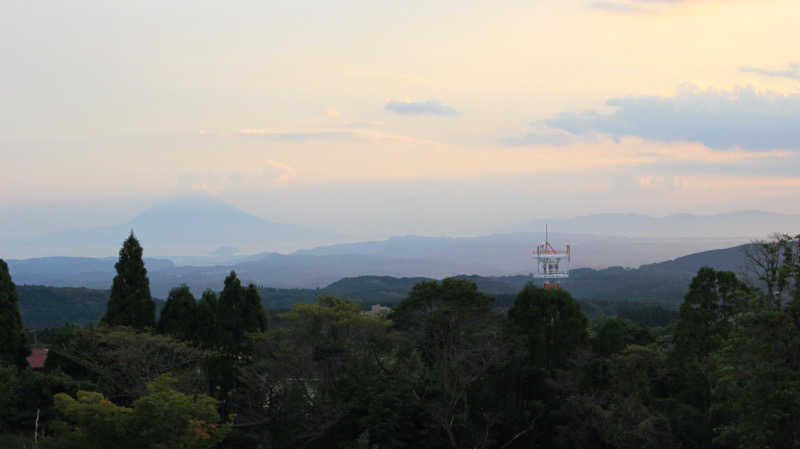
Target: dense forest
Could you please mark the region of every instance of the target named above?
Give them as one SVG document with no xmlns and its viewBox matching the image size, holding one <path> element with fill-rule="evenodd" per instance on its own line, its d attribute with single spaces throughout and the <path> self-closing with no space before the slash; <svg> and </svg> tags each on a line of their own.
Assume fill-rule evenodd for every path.
<svg viewBox="0 0 800 449">
<path fill-rule="evenodd" d="M 100 323 L 38 330 L 36 346 L 23 328 L 18 290 L 5 263 L 0 260 L 0 447 L 77 448 L 427 448 L 800 448 L 800 237 L 783 236 L 746 247 L 751 276 L 745 281 L 731 272 L 704 267 L 693 273 L 678 313 L 658 306 L 604 301 L 579 302 L 566 291 L 519 284 L 515 293 L 489 294 L 471 277 L 411 280 L 391 310 L 367 312 L 364 304 L 348 296 L 345 281 L 337 292 L 316 293 L 315 304 L 296 300 L 290 309 L 276 313 L 263 307 L 270 290 L 242 283 L 235 272 L 230 272 L 219 291 L 207 290 L 197 299 L 186 285 L 173 288 L 162 308 L 152 299 L 140 244 L 132 234 L 122 246 Z M 49 350 L 43 368 L 25 359 L 45 348 Z M 375 292 L 383 291 L 385 281 L 375 280 Z"/>
<path fill-rule="evenodd" d="M 659 307 L 677 311 L 692 278 L 699 268 L 706 266 L 722 269 L 738 267 L 743 263 L 743 246 L 689 255 L 672 261 L 643 266 L 637 270 L 615 267 L 598 270 L 584 268 L 572 270 L 569 278 L 562 283 L 562 287 L 571 293 L 581 304 L 585 311 L 591 315 L 601 308 L 606 315 L 617 315 L 616 308 L 620 301 L 646 308 Z M 109 290 L 35 285 L 21 285 L 17 284 L 22 317 L 26 327 L 38 329 L 61 326 L 67 323 L 82 325 L 98 322 L 104 313 L 109 295 Z M 377 303 L 392 305 L 403 300 L 415 284 L 433 279 L 420 277 L 373 276 L 346 277 L 319 289 L 303 288 L 281 288 L 257 286 L 262 302 L 271 312 L 278 313 L 300 303 L 315 304 L 318 297 L 333 295 L 359 301 L 365 305 Z M 495 298 L 495 308 L 509 308 L 517 293 L 527 284 L 536 280 L 530 275 L 494 276 L 458 276 L 475 282 L 480 291 Z M 33 268 L 40 267 L 69 274 L 64 268 L 64 260 L 48 263 L 48 258 L 27 265 L 22 271 L 30 279 Z M 147 266 L 163 264 L 160 259 L 144 259 Z M 95 266 L 81 259 L 76 270 Z M 157 313 L 164 304 L 163 299 L 155 299 Z M 103 274 L 109 282 L 114 275 Z M 229 267 L 226 274 L 234 269 Z M 97 261 L 90 259 L 96 266 Z"/>
</svg>

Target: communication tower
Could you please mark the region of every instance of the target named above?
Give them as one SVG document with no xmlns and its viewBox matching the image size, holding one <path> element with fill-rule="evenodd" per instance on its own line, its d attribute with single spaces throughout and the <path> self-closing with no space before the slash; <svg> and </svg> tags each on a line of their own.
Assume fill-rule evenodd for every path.
<svg viewBox="0 0 800 449">
<path fill-rule="evenodd" d="M 533 254 L 537 261 L 538 271 L 534 276 L 536 278 L 544 279 L 544 289 L 560 289 L 560 279 L 565 279 L 569 277 L 569 266 L 571 262 L 571 248 L 569 244 L 564 244 L 564 251 L 557 250 L 549 243 L 549 228 L 546 224 L 546 238 L 544 242 L 538 245 Z"/>
</svg>

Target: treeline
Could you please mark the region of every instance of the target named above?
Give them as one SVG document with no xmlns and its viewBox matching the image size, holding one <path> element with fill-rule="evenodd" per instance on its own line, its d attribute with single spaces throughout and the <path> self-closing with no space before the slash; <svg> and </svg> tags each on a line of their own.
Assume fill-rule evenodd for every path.
<svg viewBox="0 0 800 449">
<path fill-rule="evenodd" d="M 83 326 L 100 321 L 105 313 L 110 291 L 81 288 L 26 285 L 17 285 L 20 311 L 25 327 L 36 333 L 38 339 L 49 328 L 60 327 L 67 323 Z M 373 304 L 390 305 L 396 304 L 406 297 L 413 286 L 420 281 L 432 279 L 418 278 L 413 279 L 370 276 L 362 276 L 357 278 L 344 279 L 321 289 L 277 288 L 256 286 L 261 302 L 271 313 L 271 318 L 276 319 L 276 314 L 287 311 L 297 303 L 315 304 L 319 296 L 333 295 L 360 301 L 366 310 Z M 634 295 L 626 295 L 612 300 L 577 298 L 584 312 L 591 318 L 602 316 L 617 316 L 650 326 L 662 326 L 677 321 L 677 304 L 645 303 L 629 299 Z M 512 293 L 500 293 L 486 289 L 492 285 L 483 281 L 490 278 L 468 277 L 477 283 L 479 290 L 493 297 L 495 308 L 504 309 L 512 305 L 518 292 L 528 282 L 519 282 L 519 287 L 514 289 Z M 154 298 L 157 317 L 165 305 L 165 299 Z M 503 291 L 512 290 L 504 284 Z"/>
<path fill-rule="evenodd" d="M 525 285 L 504 312 L 468 278 L 419 281 L 390 314 L 366 315 L 359 303 L 333 296 L 321 296 L 316 304 L 299 304 L 279 316 L 281 324 L 271 326 L 254 286 L 244 287 L 232 272 L 219 294 L 208 291 L 197 302 L 185 286 L 174 289 L 157 321 L 138 244 L 132 236 L 124 243 L 103 324 L 84 328 L 69 326 L 50 332 L 50 351 L 44 371 L 31 371 L 21 357 L 29 350 L 20 325 L 3 335 L 0 371 L 0 431 L 22 437 L 16 447 L 31 446 L 34 431 L 41 448 L 197 448 L 403 448 L 545 448 L 792 448 L 800 446 L 800 266 L 794 238 L 786 236 L 748 248 L 754 284 L 746 284 L 729 272 L 702 268 L 692 280 L 675 323 L 664 310 L 613 305 L 617 317 L 600 316 L 592 320 L 568 292 Z M 4 322 L 14 323 L 15 286 L 1 263 L 0 298 Z M 611 304 L 596 303 L 601 312 Z"/>
</svg>

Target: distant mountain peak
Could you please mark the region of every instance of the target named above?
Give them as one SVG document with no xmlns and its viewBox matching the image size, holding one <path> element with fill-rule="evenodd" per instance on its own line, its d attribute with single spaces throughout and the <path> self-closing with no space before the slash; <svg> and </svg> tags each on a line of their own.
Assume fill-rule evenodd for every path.
<svg viewBox="0 0 800 449">
<path fill-rule="evenodd" d="M 132 225 L 146 223 L 154 219 L 159 220 L 177 220 L 181 219 L 192 220 L 196 219 L 229 220 L 247 220 L 253 222 L 263 222 L 267 224 L 269 222 L 258 217 L 247 213 L 219 199 L 205 195 L 186 195 L 188 196 L 175 197 L 147 209 L 140 213 L 129 222 Z"/>
</svg>

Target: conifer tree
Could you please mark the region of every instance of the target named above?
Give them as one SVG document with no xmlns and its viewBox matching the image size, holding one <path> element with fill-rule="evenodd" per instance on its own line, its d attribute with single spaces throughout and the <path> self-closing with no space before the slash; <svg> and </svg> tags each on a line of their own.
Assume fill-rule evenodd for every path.
<svg viewBox="0 0 800 449">
<path fill-rule="evenodd" d="M 268 328 L 268 317 L 265 309 L 261 302 L 261 298 L 255 285 L 251 283 L 248 286 L 245 293 L 245 303 L 243 312 L 243 316 L 246 329 L 251 332 L 265 332 Z"/>
<path fill-rule="evenodd" d="M 215 292 L 209 289 L 205 291 L 196 306 L 195 313 L 195 327 L 196 331 L 193 340 L 202 346 L 208 348 L 213 348 L 218 345 L 219 323 L 218 325 L 219 307 L 219 302 Z"/>
<path fill-rule="evenodd" d="M 112 326 L 119 325 L 129 326 L 140 329 L 150 327 L 155 327 L 155 304 L 151 297 L 147 272 L 142 257 L 143 250 L 132 231 L 130 235 L 125 241 L 119 253 L 119 259 L 115 266 L 117 274 L 114 278 L 106 313 L 103 318 L 104 322 Z"/>
<path fill-rule="evenodd" d="M 26 364 L 26 358 L 30 352 L 19 309 L 16 287 L 11 278 L 6 262 L 0 259 L 0 360 L 10 362 L 22 367 Z"/>
<path fill-rule="evenodd" d="M 224 282 L 224 288 L 219 297 L 219 316 L 218 320 L 219 330 L 219 344 L 230 353 L 235 353 L 242 350 L 246 339 L 246 332 L 264 332 L 267 328 L 267 318 L 263 307 L 260 302 L 260 297 L 255 286 L 251 284 L 247 289 L 243 287 L 235 272 L 231 272 Z"/>
<path fill-rule="evenodd" d="M 235 272 L 231 271 L 224 281 L 224 287 L 219 297 L 218 320 L 219 339 L 218 343 L 228 352 L 232 353 L 237 352 L 240 344 L 244 339 L 244 330 L 241 324 L 240 313 L 244 300 L 244 290 Z"/>
<path fill-rule="evenodd" d="M 160 333 L 167 334 L 182 340 L 193 340 L 196 332 L 196 311 L 197 307 L 196 302 L 188 286 L 184 284 L 179 287 L 173 288 L 170 292 L 165 305 L 161 312 L 157 328 Z"/>
</svg>

